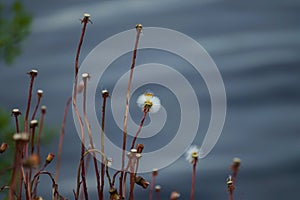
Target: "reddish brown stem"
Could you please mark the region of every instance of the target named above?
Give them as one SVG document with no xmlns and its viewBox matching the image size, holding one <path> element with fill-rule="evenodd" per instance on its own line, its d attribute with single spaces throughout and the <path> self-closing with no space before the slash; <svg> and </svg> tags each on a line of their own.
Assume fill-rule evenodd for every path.
<svg viewBox="0 0 300 200">
<path fill-rule="evenodd" d="M 41 136 L 43 128 L 45 113 L 45 112 L 43 109 L 41 112 L 41 116 L 38 134 L 37 143 L 37 154 L 40 158 L 40 150 L 41 140 Z"/>
<path fill-rule="evenodd" d="M 106 101 L 108 96 L 108 93 L 103 93 L 102 95 L 103 99 L 102 108 L 102 116 L 101 133 L 101 152 L 105 153 L 104 144 L 104 136 L 105 120 L 106 105 Z M 103 200 L 104 198 L 104 193 L 103 195 L 104 189 L 104 184 L 105 168 L 106 167 L 104 162 L 105 162 L 104 158 L 102 155 L 101 170 L 101 191 L 100 189 L 101 195 L 101 199 Z"/>
<path fill-rule="evenodd" d="M 84 119 L 88 132 L 89 139 L 90 143 L 92 149 L 94 149 L 94 145 L 92 136 L 90 128 L 90 125 L 87 117 L 86 108 L 86 101 L 87 83 L 87 78 L 85 78 L 83 79 L 84 83 L 83 100 L 83 107 Z M 97 187 L 98 199 L 101 200 L 104 198 L 101 195 L 100 174 L 99 173 L 97 160 L 96 157 L 95 153 L 93 153 L 93 158 L 94 168 L 96 176 Z"/>
<path fill-rule="evenodd" d="M 196 173 L 196 169 L 197 161 L 195 158 L 193 162 L 192 178 L 191 193 L 190 200 L 194 200 L 194 191 L 195 185 Z"/>
<path fill-rule="evenodd" d="M 23 146 L 21 142 L 16 142 L 16 145 L 14 157 L 13 169 L 10 183 L 9 198 L 9 200 L 13 200 L 16 188 L 18 173 L 20 170 L 21 157 L 22 153 Z"/>
<path fill-rule="evenodd" d="M 135 145 L 136 140 L 138 136 L 138 135 L 140 132 L 143 126 L 147 113 L 145 110 L 143 113 L 143 117 L 142 118 L 138 129 L 136 133 L 132 142 L 131 149 L 133 149 Z"/>
<path fill-rule="evenodd" d="M 127 125 L 129 109 L 130 94 L 131 86 L 135 64 L 137 52 L 138 45 L 141 31 L 142 29 L 140 24 L 138 28 L 138 25 L 136 28 L 137 32 L 135 44 L 133 53 L 131 69 L 130 70 L 130 75 L 128 83 L 126 98 L 126 103 L 124 119 L 123 131 L 123 135 L 122 154 L 121 173 L 120 177 L 119 190 L 120 190 L 119 193 L 123 198 L 125 198 L 123 195 L 123 179 L 124 175 L 125 159 L 126 144 L 127 134 Z"/>
<path fill-rule="evenodd" d="M 84 157 L 83 157 L 85 149 L 84 144 L 84 130 L 82 121 L 76 104 L 77 90 L 78 73 L 79 65 L 79 57 L 86 29 L 87 25 L 89 21 L 89 15 L 85 15 L 83 19 L 82 18 L 83 27 L 82 25 L 82 30 L 77 50 L 75 61 L 75 74 L 74 79 L 73 98 L 73 105 L 75 112 L 77 118 L 80 126 L 81 134 L 82 145 L 81 146 L 81 175 L 83 187 L 84 195 L 85 195 L 85 199 L 88 200 L 87 186 L 86 181 L 85 174 Z"/>
<path fill-rule="evenodd" d="M 157 177 L 152 174 L 152 178 L 151 185 L 149 193 L 149 200 L 152 200 L 152 196 L 154 188 L 155 182 L 155 177 Z"/>
<path fill-rule="evenodd" d="M 67 101 L 65 106 L 63 119 L 61 127 L 59 142 L 57 154 L 57 158 L 55 174 L 55 181 L 58 182 L 60 166 L 60 162 L 62 150 L 64 136 L 65 134 L 65 129 L 66 121 L 68 113 L 68 109 L 72 99 L 72 95 L 71 97 L 69 97 Z"/>
<path fill-rule="evenodd" d="M 35 75 L 31 74 L 30 73 L 31 78 L 30 81 L 30 85 L 28 94 L 28 98 L 26 111 L 24 123 L 24 132 L 27 132 L 28 130 L 28 120 L 30 108 L 32 95 L 32 90 L 35 77 Z"/>
<path fill-rule="evenodd" d="M 37 103 L 35 107 L 34 111 L 32 115 L 31 120 L 34 120 L 39 106 L 40 104 L 41 96 L 38 96 Z"/>
</svg>

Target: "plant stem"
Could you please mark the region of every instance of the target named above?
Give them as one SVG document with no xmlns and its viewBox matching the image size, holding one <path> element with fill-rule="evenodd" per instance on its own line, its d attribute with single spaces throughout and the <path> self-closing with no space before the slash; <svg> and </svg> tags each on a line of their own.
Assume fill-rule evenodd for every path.
<svg viewBox="0 0 300 200">
<path fill-rule="evenodd" d="M 127 136 L 127 125 L 129 110 L 130 93 L 132 80 L 133 76 L 133 73 L 135 65 L 136 58 L 138 45 L 139 40 L 141 31 L 142 29 L 141 25 L 138 27 L 137 25 L 136 28 L 137 32 L 135 44 L 133 53 L 131 69 L 130 70 L 130 75 L 128 83 L 126 98 L 126 103 L 124 119 L 123 132 L 123 136 L 122 155 L 122 160 L 121 171 L 119 187 L 119 194 L 124 198 L 125 198 L 123 195 L 123 179 L 124 175 L 125 159 L 126 142 Z"/>
<path fill-rule="evenodd" d="M 102 115 L 101 132 L 101 152 L 105 153 L 104 148 L 104 135 L 105 121 L 106 103 L 107 97 L 109 96 L 108 93 L 105 92 L 103 93 L 102 94 L 103 101 L 102 106 Z M 106 166 L 104 162 L 104 158 L 102 155 L 101 170 L 101 199 L 103 200 L 104 198 L 104 193 L 103 195 L 104 187 L 104 182 L 105 170 Z M 107 170 L 107 175 L 109 179 L 110 186 L 111 188 L 111 183 L 108 172 L 108 168 Z"/>
<path fill-rule="evenodd" d="M 145 110 L 143 113 L 143 117 L 142 118 L 138 129 L 136 133 L 132 142 L 131 149 L 133 149 L 138 135 L 140 132 L 143 126 L 147 113 Z"/>
<path fill-rule="evenodd" d="M 93 140 L 90 128 L 90 125 L 87 117 L 86 110 L 86 100 L 87 82 L 87 78 L 84 78 L 83 81 L 84 81 L 83 102 L 83 106 L 84 120 L 87 128 L 90 144 L 92 149 L 94 149 L 94 147 Z M 98 195 L 98 199 L 101 200 L 103 199 L 103 195 L 102 197 L 101 194 L 100 176 L 98 168 L 98 166 L 96 156 L 93 152 L 92 157 L 93 155 L 94 169 L 96 174 L 97 188 Z"/>
<path fill-rule="evenodd" d="M 194 200 L 194 190 L 195 186 L 196 172 L 197 159 L 194 159 L 193 164 L 192 176 L 192 180 L 191 193 L 190 200 Z"/>
<path fill-rule="evenodd" d="M 149 200 L 152 200 L 152 196 L 154 188 L 155 182 L 155 177 L 157 177 L 152 174 L 152 178 L 150 190 L 149 195 Z"/>
<path fill-rule="evenodd" d="M 31 78 L 30 81 L 30 85 L 28 94 L 28 98 L 26 111 L 24 123 L 24 132 L 27 132 L 28 130 L 28 120 L 30 108 L 32 95 L 32 90 L 35 77 L 35 75 L 30 74 Z"/>
<path fill-rule="evenodd" d="M 40 101 L 42 96 L 38 95 L 38 97 L 36 105 L 34 111 L 32 115 L 31 120 L 34 120 L 39 106 L 40 105 Z"/>
<path fill-rule="evenodd" d="M 39 125 L 38 135 L 37 142 L 37 154 L 40 158 L 40 150 L 41 136 L 43 128 L 45 113 L 45 112 L 43 109 L 41 112 L 41 117 Z"/>
<path fill-rule="evenodd" d="M 68 113 L 68 109 L 72 99 L 72 96 L 70 96 L 67 101 L 65 106 L 63 120 L 61 127 L 61 129 L 58 148 L 57 154 L 57 158 L 55 174 L 55 181 L 58 182 L 60 166 L 60 162 L 62 150 L 63 142 L 65 131 L 66 120 L 67 118 Z"/>
<path fill-rule="evenodd" d="M 74 79 L 73 98 L 73 105 L 77 119 L 79 123 L 81 132 L 81 138 L 82 142 L 81 149 L 81 176 L 83 185 L 83 189 L 85 197 L 86 200 L 88 200 L 87 185 L 86 183 L 85 172 L 84 160 L 83 155 L 85 150 L 84 143 L 85 145 L 84 136 L 84 130 L 82 121 L 76 104 L 77 90 L 77 84 L 79 65 L 79 57 L 86 29 L 87 25 L 87 24 L 89 21 L 89 16 L 85 15 L 83 19 L 80 21 L 83 23 L 82 30 L 77 50 L 75 61 L 75 74 Z"/>
<path fill-rule="evenodd" d="M 23 147 L 22 143 L 17 141 L 16 144 L 15 152 L 14 154 L 13 169 L 11 178 L 10 183 L 9 196 L 9 200 L 13 200 L 14 198 L 15 191 L 17 182 L 18 171 L 20 171 L 20 166 L 22 151 Z"/>
</svg>

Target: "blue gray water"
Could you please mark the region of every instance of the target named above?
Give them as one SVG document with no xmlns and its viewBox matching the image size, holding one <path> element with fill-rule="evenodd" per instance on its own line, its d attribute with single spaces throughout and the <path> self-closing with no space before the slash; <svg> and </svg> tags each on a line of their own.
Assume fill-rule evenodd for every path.
<svg viewBox="0 0 300 200">
<path fill-rule="evenodd" d="M 37 1 L 25 1 L 25 6 L 34 16 L 32 31 L 29 37 L 23 44 L 23 53 L 9 69 L 1 61 L 0 106 L 9 110 L 17 106 L 24 111 L 28 84 L 28 77 L 24 74 L 32 68 L 38 68 L 39 74 L 36 83 L 46 93 L 43 102 L 48 108 L 46 120 L 49 126 L 59 127 L 62 119 L 64 105 L 72 90 L 73 71 L 75 52 L 80 31 L 79 20 L 85 12 L 91 13 L 93 24 L 89 25 L 82 51 L 81 60 L 100 42 L 115 34 L 132 28 L 137 22 L 149 27 L 162 27 L 177 30 L 195 39 L 204 47 L 214 60 L 223 78 L 226 90 L 228 107 L 224 129 L 219 141 L 211 153 L 204 159 L 199 161 L 196 185 L 196 199 L 226 199 L 228 195 L 225 180 L 229 172 L 229 166 L 233 157 L 241 157 L 242 164 L 236 187 L 235 199 L 252 200 L 269 199 L 276 200 L 300 198 L 299 184 L 300 178 L 300 127 L 299 123 L 300 115 L 300 56 L 300 2 L 296 0 L 288 0 L 284 1 L 270 0 L 261 1 L 213 0 L 186 1 L 178 0 L 143 1 L 88 1 L 78 0 L 70 2 L 53 0 L 45 2 Z M 59 188 L 63 195 L 72 199 L 72 190 L 75 186 L 75 177 L 79 155 L 80 141 L 75 130 L 71 113 L 68 117 Z M 156 182 L 162 186 L 161 199 L 167 199 L 172 190 L 178 190 L 182 195 L 182 199 L 189 199 L 191 166 L 182 158 L 170 166 L 160 171 Z M 49 180 L 41 179 L 41 192 L 46 199 L 50 198 Z M 44 155 L 51 151 L 56 152 L 57 138 L 43 150 Z M 147 199 L 148 193 L 139 188 L 136 191 L 137 199 Z M 94 200 L 96 195 L 94 180 L 91 174 L 89 188 Z M 149 174 L 145 174 L 145 178 L 150 178 Z M 200 140 L 201 136 L 194 141 Z"/>
</svg>

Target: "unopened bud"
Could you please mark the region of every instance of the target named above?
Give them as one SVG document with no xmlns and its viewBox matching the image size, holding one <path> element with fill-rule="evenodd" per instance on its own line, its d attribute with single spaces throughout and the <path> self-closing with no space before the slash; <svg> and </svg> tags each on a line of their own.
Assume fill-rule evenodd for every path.
<svg viewBox="0 0 300 200">
<path fill-rule="evenodd" d="M 102 89 L 102 97 L 105 98 L 109 97 L 109 93 L 108 90 L 104 89 L 103 91 Z"/>
<path fill-rule="evenodd" d="M 138 186 L 139 185 L 145 189 L 149 186 L 149 182 L 144 179 L 143 177 L 139 176 L 135 178 L 135 182 Z"/>
<path fill-rule="evenodd" d="M 136 148 L 137 149 L 137 153 L 142 153 L 143 149 L 144 149 L 144 145 L 142 144 L 138 144 Z"/>
<path fill-rule="evenodd" d="M 37 94 L 40 99 L 43 95 L 43 90 L 37 90 Z"/>
<path fill-rule="evenodd" d="M 157 176 L 158 174 L 158 169 L 156 168 L 155 167 L 152 171 L 152 176 Z"/>
<path fill-rule="evenodd" d="M 142 24 L 136 24 L 136 26 L 135 27 L 137 31 L 143 30 L 142 29 Z"/>
<path fill-rule="evenodd" d="M 16 116 L 21 115 L 21 113 L 19 109 L 16 108 L 12 110 L 12 115 Z"/>
<path fill-rule="evenodd" d="M 41 110 L 42 114 L 45 114 L 47 109 L 47 108 L 44 104 L 42 107 L 41 105 Z"/>
<path fill-rule="evenodd" d="M 170 200 L 176 200 L 180 197 L 180 193 L 179 193 L 175 191 L 173 191 L 170 196 Z"/>
<path fill-rule="evenodd" d="M 33 69 L 26 74 L 28 74 L 33 77 L 37 76 L 38 72 L 38 70 L 34 69 Z"/>
<path fill-rule="evenodd" d="M 36 168 L 38 167 L 40 163 L 40 159 L 38 155 L 37 154 L 33 154 L 31 155 L 30 155 L 28 159 L 24 160 L 23 164 L 25 167 L 32 168 Z"/>
<path fill-rule="evenodd" d="M 22 142 L 28 142 L 29 138 L 29 134 L 24 132 L 20 133 L 15 133 L 13 136 L 13 140 L 17 142 L 19 141 Z"/>
<path fill-rule="evenodd" d="M 38 126 L 38 121 L 36 120 L 31 120 L 30 124 L 30 128 L 34 128 Z"/>
<path fill-rule="evenodd" d="M 155 191 L 158 192 L 160 192 L 161 188 L 161 186 L 160 185 L 156 185 L 155 187 Z"/>
<path fill-rule="evenodd" d="M 53 153 L 49 153 L 46 158 L 46 163 L 48 164 L 54 159 L 55 155 Z"/>
<path fill-rule="evenodd" d="M 7 143 L 2 143 L 0 147 L 0 153 L 1 153 L 5 152 L 8 146 Z"/>
</svg>

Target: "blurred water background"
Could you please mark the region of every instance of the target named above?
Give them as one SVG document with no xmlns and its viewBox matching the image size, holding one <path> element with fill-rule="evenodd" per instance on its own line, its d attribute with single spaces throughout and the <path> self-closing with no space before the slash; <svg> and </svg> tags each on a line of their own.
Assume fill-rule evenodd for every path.
<svg viewBox="0 0 300 200">
<path fill-rule="evenodd" d="M 85 12 L 90 13 L 93 24 L 88 26 L 80 61 L 100 42 L 117 33 L 133 28 L 136 23 L 141 23 L 145 26 L 170 28 L 183 33 L 198 41 L 212 57 L 219 69 L 224 81 L 228 103 L 226 120 L 223 132 L 213 151 L 204 159 L 199 161 L 196 185 L 196 199 L 227 199 L 226 177 L 230 173 L 229 168 L 233 157 L 241 157 L 242 164 L 236 187 L 235 199 L 248 200 L 270 199 L 275 200 L 300 198 L 299 184 L 300 178 L 300 103 L 300 2 L 296 0 L 267 0 L 263 1 L 211 0 L 184 1 L 180 0 L 94 1 L 75 0 L 71 1 L 44 1 L 32 0 L 23 2 L 25 7 L 33 16 L 33 25 L 30 35 L 23 44 L 22 55 L 17 58 L 12 67 L 6 67 L 1 60 L 0 99 L 0 106 L 8 110 L 17 107 L 24 111 L 28 87 L 28 78 L 25 73 L 32 68 L 37 68 L 39 73 L 36 83 L 36 89 L 42 88 L 45 93 L 42 103 L 48 106 L 46 121 L 49 126 L 60 128 L 65 102 L 72 92 L 74 60 L 81 27 L 79 20 Z M 77 166 L 79 161 L 80 141 L 75 129 L 71 111 L 69 113 L 59 183 L 59 189 L 64 196 L 73 199 L 72 191 L 75 187 Z M 156 182 L 162 186 L 161 199 L 167 199 L 173 190 L 179 191 L 184 199 L 189 199 L 191 167 L 183 157 L 172 165 L 160 171 Z M 49 199 L 51 194 L 49 180 L 42 178 L 40 192 L 45 199 Z M 93 174 L 88 176 L 91 199 L 97 199 Z M 50 145 L 46 146 L 42 153 L 56 152 L 58 139 L 54 138 Z M 145 192 L 140 187 L 136 189 L 136 199 L 147 199 L 149 190 Z M 204 109 L 202 115 L 209 114 L 209 109 Z M 202 136 L 195 138 L 195 143 L 201 140 Z M 145 174 L 146 179 L 150 179 L 150 174 Z M 55 164 L 48 168 L 53 171 Z"/>
</svg>

